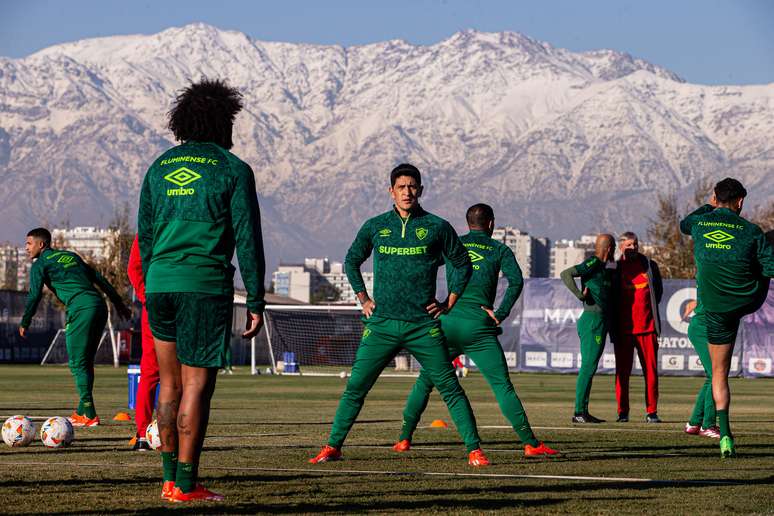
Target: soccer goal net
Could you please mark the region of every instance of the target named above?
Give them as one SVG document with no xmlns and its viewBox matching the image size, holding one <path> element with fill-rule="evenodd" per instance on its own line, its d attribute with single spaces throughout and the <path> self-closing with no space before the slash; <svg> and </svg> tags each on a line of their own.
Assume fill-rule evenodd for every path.
<svg viewBox="0 0 774 516">
<path fill-rule="evenodd" d="M 330 376 L 348 376 L 351 370 L 363 331 L 363 325 L 360 319 L 361 312 L 357 307 L 328 305 L 268 305 L 264 313 L 270 372 L 287 375 Z M 420 365 L 403 349 L 383 371 L 382 376 L 417 376 Z M 253 348 L 253 364 L 257 352 Z"/>
<path fill-rule="evenodd" d="M 68 355 L 66 347 L 66 333 L 64 329 L 60 329 L 56 333 L 49 346 L 41 362 L 41 365 L 64 365 L 68 363 Z M 111 339 L 109 330 L 105 330 L 103 333 L 99 342 L 95 357 L 95 365 L 112 365 L 117 366 L 118 362 L 118 357 L 117 348 L 114 346 L 113 339 Z"/>
</svg>

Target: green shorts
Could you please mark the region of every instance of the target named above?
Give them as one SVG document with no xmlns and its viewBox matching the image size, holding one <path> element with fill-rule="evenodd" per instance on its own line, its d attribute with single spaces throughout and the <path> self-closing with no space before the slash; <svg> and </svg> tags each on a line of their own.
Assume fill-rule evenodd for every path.
<svg viewBox="0 0 774 516">
<path fill-rule="evenodd" d="M 177 357 L 181 364 L 194 367 L 211 368 L 220 368 L 224 366 L 226 349 L 230 342 L 232 322 L 233 302 L 232 296 L 201 293 L 147 293 L 146 298 L 146 306 L 150 327 L 155 338 L 176 343 Z"/>
<path fill-rule="evenodd" d="M 706 331 L 708 342 L 712 344 L 734 344 L 737 335 L 741 319 L 747 314 L 738 309 L 730 312 L 717 312 L 705 311 Z"/>
</svg>

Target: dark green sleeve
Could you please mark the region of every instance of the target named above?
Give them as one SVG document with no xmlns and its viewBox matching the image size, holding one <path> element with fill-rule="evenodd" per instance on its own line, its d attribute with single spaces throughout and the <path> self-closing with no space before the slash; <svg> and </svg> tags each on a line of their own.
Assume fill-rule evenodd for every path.
<svg viewBox="0 0 774 516">
<path fill-rule="evenodd" d="M 573 266 L 561 272 L 560 276 L 565 285 L 579 300 L 583 300 L 583 294 L 581 290 L 579 290 L 575 281 L 574 278 L 580 276 L 581 274 L 578 270 L 578 266 Z"/>
<path fill-rule="evenodd" d="M 39 259 L 31 268 L 30 273 L 30 287 L 24 313 L 21 321 L 20 326 L 24 328 L 28 328 L 42 298 L 42 291 L 44 283 L 44 272 L 42 264 Z"/>
<path fill-rule="evenodd" d="M 113 305 L 117 307 L 125 305 L 123 299 L 113 286 L 100 272 L 84 262 L 78 257 L 82 267 L 84 267 L 90 280 L 103 292 L 105 293 Z"/>
<path fill-rule="evenodd" d="M 371 254 L 373 247 L 370 225 L 367 221 L 359 230 L 345 257 L 345 271 L 349 282 L 352 288 L 355 293 L 366 292 L 365 284 L 359 267 L 366 261 Z"/>
<path fill-rule="evenodd" d="M 442 227 L 442 232 L 443 254 L 445 259 L 447 270 L 451 265 L 451 270 L 448 276 L 450 280 L 448 284 L 449 294 L 454 293 L 461 296 L 472 274 L 472 267 L 469 254 L 467 250 L 459 238 L 456 232 L 450 224 L 444 223 Z"/>
<path fill-rule="evenodd" d="M 143 278 L 147 275 L 148 268 L 152 260 L 153 242 L 153 218 L 152 199 L 150 189 L 150 170 L 145 176 L 141 190 L 137 220 L 138 228 L 138 240 L 140 251 L 141 262 Z"/>
<path fill-rule="evenodd" d="M 522 272 L 511 249 L 505 246 L 501 246 L 501 256 L 500 267 L 503 274 L 509 283 L 499 307 L 495 312 L 495 316 L 499 322 L 507 318 L 512 308 L 522 291 L 524 283 Z"/>
<path fill-rule="evenodd" d="M 680 229 L 683 234 L 690 235 L 691 233 L 691 229 L 696 220 L 697 217 L 706 213 L 712 212 L 714 208 L 711 205 L 707 204 L 700 207 L 696 210 L 685 217 L 680 223 Z"/>
<path fill-rule="evenodd" d="M 236 241 L 236 250 L 242 279 L 247 291 L 247 297 L 246 304 L 251 313 L 258 314 L 263 312 L 265 305 L 265 288 L 264 284 L 265 268 L 265 263 L 260 214 L 254 176 L 249 166 L 239 161 L 240 170 L 236 170 L 237 174 L 237 179 L 231 201 L 231 212 L 233 228 Z"/>
<path fill-rule="evenodd" d="M 762 276 L 770 278 L 774 278 L 774 250 L 761 229 L 758 227 L 754 237 L 756 242 L 757 252 L 757 257 L 762 269 Z"/>
</svg>

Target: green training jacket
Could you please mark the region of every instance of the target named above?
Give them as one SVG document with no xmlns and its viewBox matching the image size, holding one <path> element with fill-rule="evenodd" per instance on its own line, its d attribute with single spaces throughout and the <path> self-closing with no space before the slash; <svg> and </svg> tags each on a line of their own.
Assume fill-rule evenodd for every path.
<svg viewBox="0 0 774 516">
<path fill-rule="evenodd" d="M 468 234 L 461 236 L 460 240 L 467 249 L 472 265 L 472 275 L 462 295 L 447 316 L 478 320 L 492 320 L 481 307 L 493 308 L 497 291 L 499 276 L 501 271 L 509 283 L 499 307 L 495 312 L 495 317 L 501 322 L 507 317 L 522 291 L 524 283 L 521 270 L 511 249 L 501 242 L 492 239 L 487 232 L 472 229 Z M 453 270 L 447 270 L 447 281 L 452 281 L 450 275 Z"/>
<path fill-rule="evenodd" d="M 83 308 L 104 305 L 104 300 L 96 288 L 95 284 L 106 294 L 113 304 L 122 305 L 123 301 L 112 285 L 97 271 L 87 264 L 75 252 L 46 248 L 33 264 L 30 271 L 30 289 L 20 327 L 28 328 L 41 300 L 43 285 L 47 286 L 65 306 L 68 313 Z"/>
<path fill-rule="evenodd" d="M 774 251 L 760 228 L 727 208 L 714 208 L 710 205 L 704 205 L 690 214 L 681 221 L 680 228 L 683 233 L 691 236 L 694 242 L 694 257 L 697 268 L 697 286 L 704 310 L 712 312 L 729 312 L 743 307 L 755 305 L 760 295 L 762 279 L 774 277 Z"/>
<path fill-rule="evenodd" d="M 579 264 L 562 271 L 560 275 L 562 280 L 569 290 L 579 299 L 583 301 L 584 310 L 609 314 L 611 309 L 612 286 L 613 270 L 607 268 L 605 263 L 596 256 L 592 256 Z M 583 292 L 585 288 L 589 288 L 590 299 L 584 299 Z M 578 288 L 574 278 L 581 277 L 581 289 Z"/>
<path fill-rule="evenodd" d="M 232 295 L 234 268 L 231 264 L 236 247 L 241 274 L 247 293 L 247 308 L 254 313 L 262 313 L 264 306 L 264 281 L 265 267 L 260 216 L 253 173 L 250 167 L 230 152 L 213 143 L 191 141 L 170 149 L 157 158 L 148 170 L 142 186 L 138 216 L 138 237 L 147 293 L 186 292 Z"/>
<path fill-rule="evenodd" d="M 462 294 L 471 275 L 471 263 L 466 250 L 450 223 L 418 207 L 405 221 L 394 208 L 367 221 L 360 229 L 345 258 L 345 269 L 349 281 L 355 293 L 366 291 L 360 268 L 373 251 L 374 291 L 371 295 L 376 304 L 374 316 L 383 318 L 414 322 L 426 321 L 432 319 L 425 309 L 435 299 L 438 267 L 446 261 L 452 270 L 448 284 L 450 293 Z"/>
</svg>

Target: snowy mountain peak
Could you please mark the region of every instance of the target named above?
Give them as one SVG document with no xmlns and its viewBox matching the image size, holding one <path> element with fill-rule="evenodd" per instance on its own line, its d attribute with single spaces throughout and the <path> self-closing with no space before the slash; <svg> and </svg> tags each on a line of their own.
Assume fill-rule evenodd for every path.
<svg viewBox="0 0 774 516">
<path fill-rule="evenodd" d="M 245 110 L 237 118 L 234 151 L 253 167 L 261 197 L 269 257 L 291 260 L 308 255 L 342 256 L 358 225 L 367 217 L 388 208 L 386 173 L 399 161 L 415 162 L 427 177 L 426 207 L 461 225 L 465 206 L 480 201 L 493 205 L 500 221 L 540 235 L 565 238 L 592 231 L 643 230 L 658 191 L 690 191 L 695 180 L 735 175 L 748 184 L 752 204 L 771 201 L 774 190 L 774 155 L 768 138 L 774 131 L 774 85 L 711 87 L 688 84 L 671 71 L 625 53 L 608 50 L 572 52 L 515 32 L 488 33 L 465 29 L 433 45 L 415 45 L 399 39 L 351 47 L 259 41 L 240 33 L 198 23 L 153 34 L 98 38 L 57 45 L 22 59 L 0 59 L 0 215 L 6 223 L 0 238 L 15 238 L 30 226 L 68 221 L 85 225 L 106 224 L 117 205 L 136 202 L 138 189 L 149 162 L 173 142 L 164 118 L 178 90 L 202 76 L 225 78 L 245 95 Z M 24 201 L 34 196 L 45 202 L 31 208 Z"/>
</svg>

